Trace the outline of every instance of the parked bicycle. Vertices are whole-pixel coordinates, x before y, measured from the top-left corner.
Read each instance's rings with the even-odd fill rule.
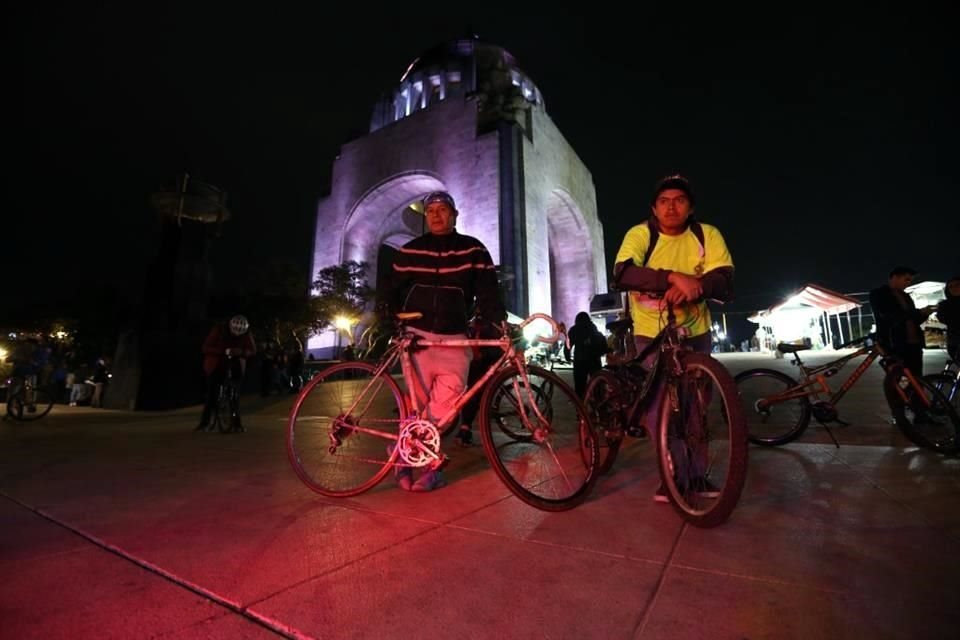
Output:
[[[486,454],[496,474],[517,497],[529,505],[548,511],[568,510],[585,500],[597,479],[598,451],[597,440],[585,410],[568,384],[554,373],[526,363],[522,347],[515,346],[505,325],[499,339],[459,339],[425,340],[406,330],[403,323],[417,318],[420,314],[398,314],[400,325],[382,358],[375,364],[359,361],[341,363],[325,370],[308,382],[297,398],[288,419],[287,452],[297,476],[313,490],[327,496],[348,497],[370,490],[397,466],[442,468],[449,460],[441,449],[441,434],[452,428],[462,407],[476,394],[482,392],[478,425]],[[417,395],[409,388],[415,381],[410,350],[424,348],[499,347],[503,354],[478,381],[465,390],[444,417],[434,423],[422,417]],[[551,334],[538,339],[549,344],[565,337],[564,327],[545,314],[533,314],[519,325],[518,330],[537,320],[548,323]],[[392,373],[399,363],[403,378],[396,379]]]
[[[953,454],[960,450],[960,420],[955,409],[933,383],[924,378],[918,378],[897,359],[878,343],[872,334],[844,344],[839,348],[858,347],[854,352],[821,365],[810,367],[802,362],[799,352],[811,347],[791,344],[778,344],[777,349],[782,353],[792,355],[801,375],[800,381],[776,370],[761,368],[747,370],[736,376],[737,385],[746,407],[750,441],[758,445],[771,446],[783,445],[800,437],[809,425],[811,416],[824,426],[838,448],[838,443],[827,423],[849,424],[839,419],[837,404],[877,358],[886,373],[883,383],[884,393],[898,427],[915,444],[945,454]],[[834,393],[826,380],[837,374],[850,360],[866,355],[865,359]]]
[[[710,356],[685,349],[683,342],[687,329],[677,326],[672,306],[666,303],[667,324],[650,344],[633,359],[609,365],[592,376],[585,393],[585,402],[601,442],[601,470],[609,470],[615,460],[625,435],[641,436],[644,428],[650,428],[655,437],[660,477],[674,508],[685,520],[698,527],[716,527],[728,518],[739,501],[746,475],[747,463],[747,441],[745,421],[733,379],[723,365]],[[661,402],[658,424],[641,426],[640,419],[657,397]],[[632,337],[632,327],[627,320],[616,328]],[[655,359],[648,370],[641,365],[651,356]],[[719,492],[705,491],[708,482],[716,486]],[[655,392],[662,384],[665,390],[661,395]]]
[[[7,380],[7,394],[6,415],[14,420],[23,421],[31,421],[39,419],[47,415],[51,410],[55,401],[56,393],[54,387],[50,385],[40,384],[36,375],[27,375],[25,376],[14,376]]]

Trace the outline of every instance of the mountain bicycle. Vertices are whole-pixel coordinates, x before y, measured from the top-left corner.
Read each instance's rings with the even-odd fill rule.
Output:
[[[510,328],[503,326],[501,338],[427,340],[407,330],[404,324],[421,316],[414,314],[397,314],[398,328],[382,358],[375,363],[356,361],[331,366],[310,380],[299,394],[290,413],[287,428],[287,452],[295,473],[310,489],[330,497],[355,496],[374,487],[393,470],[404,467],[442,468],[449,461],[441,448],[442,433],[454,424],[462,407],[476,394],[482,392],[478,422],[485,453],[498,477],[521,501],[545,511],[562,511],[580,504],[589,494],[597,478],[598,442],[585,409],[570,386],[554,373],[526,363],[523,350],[511,339]],[[428,348],[498,347],[503,353],[481,378],[462,392],[446,415],[436,422],[426,419],[417,396],[411,351]],[[546,315],[537,312],[512,330],[517,331],[538,320],[548,324],[551,333],[538,339],[549,344],[565,337],[565,328]],[[402,376],[392,374],[399,363]]]
[[[909,440],[920,446],[945,454],[953,454],[960,450],[960,420],[955,409],[934,384],[924,378],[918,378],[897,358],[885,350],[871,334],[843,344],[839,348],[858,347],[853,353],[818,366],[809,367],[802,362],[799,352],[811,348],[805,345],[779,344],[776,348],[782,353],[792,355],[801,375],[800,381],[776,370],[757,368],[741,372],[735,379],[747,410],[749,440],[757,445],[776,446],[788,443],[800,437],[809,425],[811,416],[826,428],[835,445],[840,446],[827,423],[849,424],[839,419],[837,404],[877,358],[886,373],[883,383],[883,390],[896,424]],[[861,356],[867,356],[834,393],[826,380],[835,375],[850,361]]]
[[[739,501],[746,475],[748,450],[745,420],[733,378],[720,362],[708,355],[690,351],[683,342],[689,331],[677,325],[672,305],[666,303],[667,323],[653,341],[634,358],[617,360],[592,376],[585,391],[585,402],[601,443],[601,470],[609,470],[615,460],[625,435],[641,436],[641,419],[653,402],[661,402],[658,425],[650,425],[656,443],[660,477],[672,506],[688,523],[705,528],[717,526],[728,518]],[[631,322],[620,323],[617,330],[632,333]],[[654,358],[648,369],[642,366],[649,358]],[[717,491],[707,489],[711,483]]]
[[[6,416],[18,421],[31,421],[39,419],[47,415],[51,410],[54,404],[56,396],[55,386],[39,384],[37,375],[17,375],[7,380],[7,393]]]

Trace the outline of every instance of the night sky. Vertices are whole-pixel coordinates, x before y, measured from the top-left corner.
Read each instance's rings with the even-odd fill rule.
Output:
[[[260,3],[256,11],[224,4],[219,11],[166,3],[146,9],[119,4],[104,8],[33,9],[12,21],[20,71],[8,96],[20,107],[19,120],[7,124],[12,139],[3,240],[7,295],[3,304],[26,305],[103,287],[135,292],[142,288],[145,264],[156,251],[154,216],[147,204],[148,195],[182,171],[227,190],[233,215],[214,251],[214,276],[219,289],[241,281],[248,270],[277,259],[308,263],[316,199],[324,193],[339,146],[366,133],[373,104],[382,91],[391,89],[416,55],[440,42],[472,32],[511,51],[545,96],[547,111],[594,176],[609,266],[627,229],[647,217],[649,193],[657,177],[680,170],[690,178],[697,193],[699,218],[720,227],[736,261],[738,298],[730,311],[763,308],[802,283],[813,282],[843,292],[860,292],[881,284],[892,266],[903,262],[922,271],[918,278],[942,280],[960,271],[958,190],[957,55],[951,17],[913,10],[902,14],[818,13],[787,15],[703,13],[672,14],[639,5],[636,20],[613,12],[590,16],[562,12],[530,16],[490,5],[470,13],[449,3],[442,12],[395,8],[384,14],[368,7],[351,15],[321,7],[285,10]],[[27,264],[31,278],[10,278]]]

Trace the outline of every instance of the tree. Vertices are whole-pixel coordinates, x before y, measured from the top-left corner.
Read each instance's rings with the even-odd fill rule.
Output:
[[[294,341],[302,346],[302,342],[313,330],[313,314],[309,292],[309,271],[291,259],[276,258],[256,263],[251,262],[246,272],[235,283],[236,290],[215,296],[210,305],[210,311],[216,317],[226,318],[235,313],[242,313],[247,316],[256,339],[282,346]]]
[[[312,301],[313,321],[313,328],[316,333],[332,328],[338,317],[350,318],[352,324],[355,324],[374,295],[374,291],[368,284],[366,273],[369,265],[365,262],[349,261],[328,267],[319,271],[313,286],[315,296]]]

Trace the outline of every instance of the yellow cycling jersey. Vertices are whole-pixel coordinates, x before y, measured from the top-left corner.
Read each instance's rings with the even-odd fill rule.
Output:
[[[628,231],[616,256],[615,264],[632,260],[633,265],[679,272],[687,275],[698,276],[721,267],[733,267],[732,259],[721,233],[712,225],[700,223],[704,236],[703,246],[689,227],[680,235],[672,236],[660,233],[648,263],[643,266],[643,260],[650,241],[650,228],[644,223],[633,227]],[[628,295],[635,336],[655,337],[666,323],[666,308],[661,298],[630,290]],[[711,331],[711,320],[709,310],[705,302],[691,303],[676,306],[674,310],[678,326],[686,326],[694,337]]]

